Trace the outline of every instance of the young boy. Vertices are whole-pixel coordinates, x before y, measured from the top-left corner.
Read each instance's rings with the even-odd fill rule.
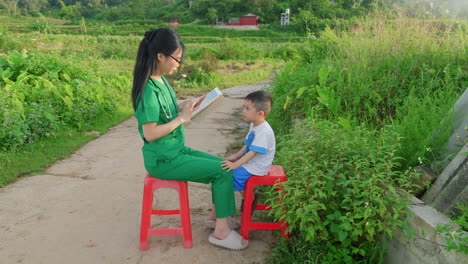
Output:
[[[239,152],[221,161],[221,166],[228,171],[233,170],[234,186],[234,190],[241,191],[242,195],[245,188],[246,181],[253,175],[264,176],[269,172],[275,153],[275,148],[276,144],[273,130],[265,119],[271,109],[272,103],[272,97],[268,92],[262,91],[256,91],[247,95],[244,102],[243,117],[245,121],[250,122],[250,129],[244,141],[245,144]],[[205,221],[205,225],[210,228],[215,228],[215,208],[213,206],[210,218]],[[241,225],[232,218],[228,218],[228,223],[232,229],[237,229]],[[256,196],[252,205],[252,214],[255,210]]]
[[[240,151],[221,162],[223,168],[229,171],[233,169],[234,183],[234,190],[238,190],[242,192],[245,188],[245,183],[252,175],[261,176],[268,174],[270,168],[275,154],[275,139],[273,130],[265,119],[271,110],[272,102],[272,97],[268,92],[262,91],[256,91],[247,95],[244,102],[243,117],[245,121],[250,122],[250,129],[244,141],[245,144]]]

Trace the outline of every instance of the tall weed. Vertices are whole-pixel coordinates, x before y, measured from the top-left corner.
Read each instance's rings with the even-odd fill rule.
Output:
[[[405,133],[416,132],[420,140],[403,145],[402,153],[406,160],[403,164],[404,168],[414,166],[419,153],[430,143],[433,149],[442,149],[451,126],[440,126],[441,122],[449,122],[449,118],[442,120],[448,113],[453,103],[468,85],[466,66],[465,27],[448,23],[444,28],[438,27],[429,22],[410,19],[387,19],[378,17],[358,20],[350,32],[333,31],[329,29],[321,33],[321,40],[307,40],[308,47],[302,52],[303,60],[298,63],[290,63],[276,79],[273,92],[275,103],[270,119],[278,128],[280,133],[287,132],[294,120],[312,116],[321,119],[330,119],[348,126],[364,123],[377,127],[393,124],[403,138],[415,138]],[[415,118],[422,113],[426,113],[420,120],[432,120],[421,127],[418,122],[409,122],[409,117]],[[439,137],[435,139],[434,131],[439,131]],[[406,104],[413,102],[411,108]]]

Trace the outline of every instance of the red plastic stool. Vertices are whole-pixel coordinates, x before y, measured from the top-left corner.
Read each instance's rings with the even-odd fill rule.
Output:
[[[142,213],[140,232],[140,250],[144,250],[148,248],[148,237],[154,235],[182,235],[184,240],[184,248],[192,248],[192,235],[189,204],[188,191],[188,186],[186,181],[164,180],[155,178],[148,174],[147,175],[144,182]],[[179,195],[180,209],[178,210],[152,210],[154,191],[160,188],[172,188],[177,190]],[[151,215],[173,215],[176,214],[180,214],[182,228],[151,229],[150,230],[151,222]]]
[[[280,229],[283,237],[290,237],[286,230],[289,225],[282,220],[278,223],[274,223],[252,222],[251,216],[253,199],[254,187],[257,185],[275,185],[276,183],[285,182],[286,178],[283,167],[279,165],[272,165],[268,174],[264,176],[254,176],[250,177],[246,184],[246,187],[244,193],[244,198],[243,211],[241,221],[241,234],[245,240],[248,240],[249,230],[254,229]],[[271,206],[264,204],[262,205],[256,205],[255,210],[271,210]],[[277,191],[283,190],[282,186],[278,186]]]

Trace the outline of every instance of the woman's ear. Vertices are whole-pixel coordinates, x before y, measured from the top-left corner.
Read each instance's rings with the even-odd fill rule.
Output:
[[[165,57],[163,53],[157,53],[157,57],[156,55],[157,59],[157,61],[162,61],[163,59],[163,57]]]

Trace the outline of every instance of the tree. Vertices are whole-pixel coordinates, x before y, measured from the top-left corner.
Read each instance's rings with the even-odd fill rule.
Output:
[[[303,28],[305,32],[309,33],[311,30],[311,25],[312,23],[317,21],[318,19],[311,11],[307,10],[299,9],[299,13],[295,16],[292,17],[292,22],[295,24],[299,24]]]
[[[217,10],[217,14],[218,18],[220,18],[224,20],[233,10],[239,6],[239,4],[240,0],[219,0],[215,1],[209,0],[201,0],[194,2],[192,9],[195,15],[204,16],[205,16],[209,8],[213,8]]]
[[[0,6],[7,10],[8,14],[11,15],[16,15],[18,11],[18,4],[19,0],[0,0]]]
[[[217,14],[217,10],[214,8],[208,8],[208,9],[207,13],[206,18],[209,22],[214,24],[214,22],[215,24],[218,18]]]
[[[19,9],[20,7],[24,13],[29,14],[36,15],[40,13],[42,11],[47,8],[48,4],[48,1],[46,0],[19,0],[18,5]]]
[[[280,13],[285,11],[281,10],[276,7],[276,0],[246,0],[241,2],[242,8],[244,11],[245,9],[247,13],[252,13],[258,15],[260,20],[264,22],[268,21],[272,21],[276,20],[279,21]]]
[[[60,3],[61,7],[60,15],[62,19],[67,19],[72,20],[76,19],[81,16],[80,10],[81,6],[81,4],[79,3],[72,5],[67,6],[62,0],[59,0],[59,5]]]
[[[82,1],[82,2],[84,6],[95,7],[99,7],[103,5],[104,5],[105,1],[103,0],[86,0]]]

